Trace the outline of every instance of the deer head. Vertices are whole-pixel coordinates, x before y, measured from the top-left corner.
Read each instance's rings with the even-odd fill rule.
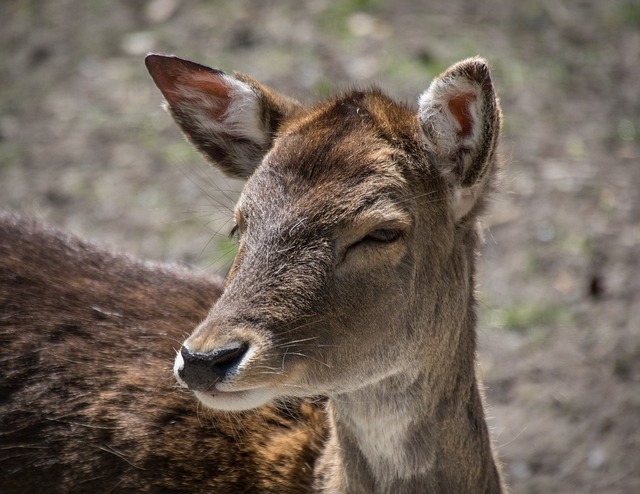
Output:
[[[500,113],[487,65],[479,57],[458,63],[436,79],[420,97],[417,111],[396,103],[377,90],[352,91],[310,107],[272,91],[246,75],[226,73],[174,57],[149,54],[145,62],[172,115],[189,140],[224,174],[247,179],[234,213],[239,251],[227,279],[225,291],[205,319],[185,342],[173,368],[179,383],[191,389],[204,404],[217,409],[237,410],[257,407],[275,398],[287,396],[339,395],[380,383],[389,377],[426,375],[434,380],[454,365],[461,340],[468,339],[473,349],[473,252],[476,246],[475,221],[495,172],[495,152],[500,124]]]

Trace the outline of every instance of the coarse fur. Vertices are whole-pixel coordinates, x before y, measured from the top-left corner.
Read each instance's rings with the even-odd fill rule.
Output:
[[[500,111],[486,62],[477,58],[460,62],[438,77],[420,99],[417,111],[394,102],[379,90],[351,91],[307,108],[242,74],[231,75],[174,57],[150,54],[145,62],[172,115],[189,140],[227,175],[248,179],[234,212],[239,251],[223,288],[193,273],[131,260],[9,217],[3,220],[4,255],[0,283],[4,359],[18,363],[6,386],[8,407],[3,412],[1,433],[10,447],[0,450],[0,465],[9,465],[5,478],[19,486],[31,464],[41,469],[43,479],[64,471],[66,491],[101,488],[174,491],[255,492],[408,493],[496,493],[504,491],[486,424],[475,369],[476,334],[475,267],[479,238],[477,219],[496,176]],[[172,344],[197,324],[174,361],[176,382],[192,390],[201,403],[218,412],[199,423],[192,402],[172,388],[167,378]],[[59,272],[52,264],[49,249],[71,266]],[[12,280],[20,278],[31,296],[9,290]],[[58,308],[29,317],[32,306]],[[24,250],[12,238],[21,236]]]
[[[175,388],[170,362],[181,339],[202,319],[223,290],[221,280],[213,280],[186,268],[139,261],[15,215],[5,214],[0,215],[0,458],[0,490],[3,494],[135,492],[147,493],[236,492],[301,493],[309,490],[312,468],[324,435],[324,416],[321,402],[294,402],[236,415],[199,409],[191,398]],[[244,462],[252,465],[247,470],[236,467]]]

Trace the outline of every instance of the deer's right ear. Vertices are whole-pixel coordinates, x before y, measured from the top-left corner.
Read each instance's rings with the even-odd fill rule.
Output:
[[[226,174],[235,178],[246,178],[251,175],[271,146],[275,134],[281,123],[301,106],[298,102],[275,93],[251,78],[241,74],[233,75],[176,57],[151,54],[144,59],[147,69],[166,100],[168,109],[176,122],[191,143]]]
[[[436,158],[434,165],[449,182],[453,192],[453,212],[456,220],[463,218],[473,210],[483,196],[484,189],[495,171],[495,155],[501,120],[499,105],[493,87],[488,66],[485,61],[479,58],[473,58],[458,63],[434,80],[427,91],[421,97],[419,103],[419,119],[427,146]]]

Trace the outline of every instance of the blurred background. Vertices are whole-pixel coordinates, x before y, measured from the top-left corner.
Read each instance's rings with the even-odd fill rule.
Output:
[[[193,264],[212,273],[223,272],[233,250],[228,238],[230,212],[242,183],[224,179],[188,146],[160,105],[162,99],[144,68],[143,57],[149,51],[174,54],[214,67],[245,72],[282,92],[309,101],[355,85],[379,85],[396,98],[413,104],[435,75],[457,60],[479,54],[489,59],[505,116],[502,150],[507,162],[502,189],[485,221],[486,241],[481,260],[480,372],[485,382],[493,433],[514,493],[640,493],[640,78],[640,4],[635,0],[492,0],[484,1],[369,0],[199,1],[171,0],[3,0],[0,4],[0,209],[19,211],[142,257]]]

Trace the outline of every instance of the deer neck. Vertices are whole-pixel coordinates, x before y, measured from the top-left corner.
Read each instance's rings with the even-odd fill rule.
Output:
[[[475,374],[476,356],[475,330],[476,322],[473,298],[473,283],[470,283],[468,304],[457,328],[439,329],[452,336],[435,364],[427,356],[423,367],[401,372],[369,386],[355,391],[329,397],[330,438],[317,466],[319,492],[346,493],[474,493],[499,493],[503,490],[484,415],[482,398]]]
[[[319,465],[319,491],[341,493],[428,493],[501,492],[499,476],[482,410],[482,400],[474,378],[465,390],[436,397],[425,390],[424,376],[419,376],[412,382],[408,376],[395,376],[371,388],[331,398],[329,404],[331,435]]]

